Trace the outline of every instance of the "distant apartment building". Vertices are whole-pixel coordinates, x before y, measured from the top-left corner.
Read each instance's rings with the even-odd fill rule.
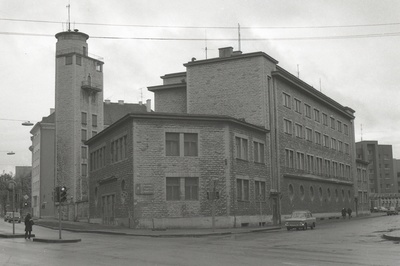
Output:
[[[396,183],[397,187],[396,193],[400,193],[400,159],[393,159],[393,166],[395,183]]]
[[[221,197],[215,202],[216,226],[242,226],[258,223],[280,223],[281,214],[286,215],[297,209],[309,209],[318,216],[327,216],[338,213],[343,207],[357,209],[359,191],[354,185],[357,180],[354,133],[354,110],[335,101],[280,67],[277,60],[263,52],[243,53],[228,47],[219,49],[219,57],[202,60],[193,60],[185,64],[186,71],[164,75],[162,85],[147,87],[154,93],[156,113],[142,117],[128,116],[88,141],[90,156],[90,196],[90,218],[98,222],[143,227],[153,226],[151,221],[171,227],[198,225],[209,226],[212,216],[208,194],[212,188],[208,184],[213,180],[217,181]],[[185,134],[196,134],[196,144],[202,152],[194,158],[184,158],[185,145],[192,145],[190,140],[185,141]],[[190,177],[195,178],[198,189],[196,198],[186,197],[186,190],[193,191],[185,182]],[[168,150],[175,146],[175,156],[171,157]],[[221,134],[221,125],[225,133]],[[217,145],[214,138],[219,140]]]
[[[389,207],[398,205],[399,199],[397,179],[394,173],[394,162],[393,158],[392,145],[386,145],[378,144],[378,141],[362,141],[356,143],[356,148],[357,158],[368,162],[368,171],[370,206],[371,208],[381,206]]]
[[[360,213],[358,212],[364,213],[369,211],[370,210],[369,189],[369,183],[367,171],[369,162],[361,160],[362,159],[356,159],[356,166],[357,172],[355,185],[356,191],[356,196],[355,200],[357,201],[355,207],[356,205],[356,213]]]

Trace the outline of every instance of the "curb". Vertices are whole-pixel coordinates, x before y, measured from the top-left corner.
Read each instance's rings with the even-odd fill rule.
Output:
[[[79,242],[82,240],[80,239],[45,239],[39,238],[35,238],[34,237],[33,242],[51,243],[74,243]]]
[[[385,234],[383,234],[382,237],[383,238],[387,240],[394,241],[400,241],[400,237],[387,235]]]
[[[0,237],[1,238],[25,238],[25,234],[2,234],[1,232]],[[34,238],[35,236],[35,234],[31,234],[31,237]]]
[[[265,231],[281,230],[283,228],[279,226],[280,227],[262,228],[252,229],[247,231],[237,232],[232,231],[224,232],[218,232],[196,233],[185,233],[157,234],[135,233],[118,232],[112,231],[96,230],[74,229],[63,228],[62,230],[71,232],[84,233],[93,233],[100,234],[117,235],[130,236],[153,237],[157,237],[161,238],[163,237],[167,238],[178,237],[197,237],[218,236],[240,234],[253,233]],[[54,230],[58,230],[58,228],[44,225],[36,224],[36,225]]]

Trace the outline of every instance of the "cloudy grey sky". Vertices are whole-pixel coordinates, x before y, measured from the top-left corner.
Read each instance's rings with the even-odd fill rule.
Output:
[[[241,49],[244,53],[262,51],[277,59],[280,66],[297,76],[298,66],[300,78],[340,103],[355,110],[356,141],[365,140],[377,140],[381,144],[393,144],[394,157],[400,158],[400,142],[397,136],[400,126],[398,119],[400,108],[397,102],[400,83],[400,16],[400,1],[311,0],[305,1],[271,0],[153,0],[120,0],[116,1],[98,0],[12,0],[0,0],[0,96],[2,100],[0,108],[0,173],[15,172],[15,166],[31,164],[29,127],[23,127],[20,123],[27,120],[38,122],[54,108],[55,60],[55,34],[66,29],[68,14],[66,6],[70,4],[71,28],[76,28],[89,35],[89,52],[104,58],[104,82],[105,98],[115,102],[119,100],[136,103],[141,100],[153,99],[152,93],[147,91],[146,87],[161,84],[160,76],[169,73],[185,71],[183,65],[193,57],[204,59],[208,47],[207,58],[217,57],[219,47],[231,46],[238,50],[238,23],[241,28]],[[15,155],[7,156],[6,151],[15,151]]]

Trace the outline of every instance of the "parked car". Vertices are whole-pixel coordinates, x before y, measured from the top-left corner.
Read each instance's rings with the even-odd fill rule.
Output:
[[[388,211],[387,210],[387,215],[398,215],[398,212],[395,207],[390,207]]]
[[[6,212],[6,215],[4,216],[4,220],[5,222],[9,221],[7,222],[12,222],[13,220],[13,212]],[[21,223],[21,217],[19,212],[14,212],[14,221],[20,223]]]
[[[381,206],[379,208],[378,206],[378,211],[381,212],[386,212],[389,210],[385,207]]]
[[[285,225],[288,231],[293,228],[307,230],[308,226],[309,227],[313,230],[316,226],[316,218],[311,215],[313,214],[309,211],[306,210],[302,211],[293,211],[291,217],[287,219],[286,218]]]

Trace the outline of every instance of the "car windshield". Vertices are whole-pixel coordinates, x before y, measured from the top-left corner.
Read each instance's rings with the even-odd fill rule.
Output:
[[[292,218],[305,218],[305,213],[296,212],[292,214]]]

